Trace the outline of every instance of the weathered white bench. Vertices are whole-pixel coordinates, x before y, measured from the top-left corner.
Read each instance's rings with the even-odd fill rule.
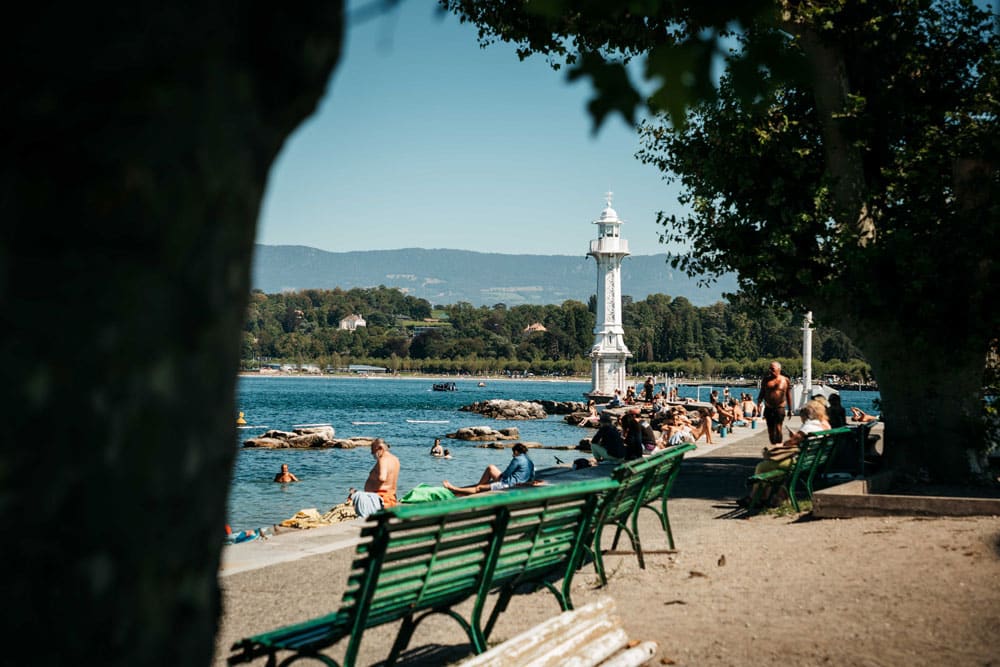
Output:
[[[498,645],[461,663],[459,667],[541,667],[545,666],[574,667],[638,667],[652,659],[658,648],[654,641],[630,642],[615,611],[615,601],[609,597],[605,597],[575,610],[565,612]]]

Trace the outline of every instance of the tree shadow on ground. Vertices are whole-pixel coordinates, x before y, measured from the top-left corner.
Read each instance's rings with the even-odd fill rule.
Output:
[[[405,667],[438,667],[442,665],[456,664],[475,655],[468,642],[451,645],[429,644],[409,649],[403,651],[395,664]],[[388,667],[388,661],[383,661],[373,664],[377,667]]]
[[[705,456],[684,460],[676,482],[671,494],[671,498],[690,498],[725,501],[736,499],[746,493],[746,480],[753,472],[758,460],[744,457],[717,457]]]

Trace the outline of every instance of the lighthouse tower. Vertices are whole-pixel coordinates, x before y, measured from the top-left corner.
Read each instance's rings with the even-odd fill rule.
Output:
[[[621,272],[621,260],[629,254],[628,242],[621,237],[620,228],[623,222],[611,206],[612,193],[608,192],[606,196],[607,206],[594,224],[598,225],[598,238],[590,241],[589,255],[597,261],[596,324],[594,331],[595,341],[590,353],[592,364],[592,386],[588,396],[599,399],[611,397],[615,389],[626,389],[626,359],[632,356],[625,343],[622,323]]]

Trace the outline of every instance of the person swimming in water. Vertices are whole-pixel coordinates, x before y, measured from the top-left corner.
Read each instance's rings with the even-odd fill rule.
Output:
[[[282,464],[280,472],[275,475],[274,482],[279,483],[299,482],[299,479],[294,474],[289,471],[287,464]]]

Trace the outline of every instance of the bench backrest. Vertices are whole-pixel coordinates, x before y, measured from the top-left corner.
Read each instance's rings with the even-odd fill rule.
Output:
[[[847,427],[840,427],[838,428],[815,432],[807,435],[806,441],[815,444],[814,455],[815,461],[810,461],[811,467],[822,467],[829,458],[832,453],[834,448],[845,438],[850,437],[851,429]]]
[[[827,463],[835,448],[844,437],[849,437],[850,429],[845,427],[809,433],[800,445],[800,452],[791,471],[791,483],[794,484],[800,477],[804,477],[803,481],[810,480]]]
[[[578,567],[588,535],[586,530],[598,498],[615,485],[611,480],[595,480],[548,487],[526,488],[449,500],[398,506],[373,514],[374,523],[363,528],[362,537],[371,538],[359,544],[341,611],[353,614],[356,631],[393,620],[418,610],[454,604],[475,595],[485,596],[491,588],[519,577],[527,578],[562,567]]]
[[[678,476],[683,457],[686,452],[696,449],[694,444],[687,443],[678,445],[649,457],[658,463],[658,470],[652,477],[650,482],[643,494],[643,504],[662,498],[670,493],[673,485]]]
[[[643,458],[621,464],[612,471],[612,479],[618,483],[618,487],[608,494],[600,516],[602,523],[617,521],[627,516],[638,506],[640,507],[668,493],[679,469],[684,453],[696,448],[691,444],[682,444]]]

